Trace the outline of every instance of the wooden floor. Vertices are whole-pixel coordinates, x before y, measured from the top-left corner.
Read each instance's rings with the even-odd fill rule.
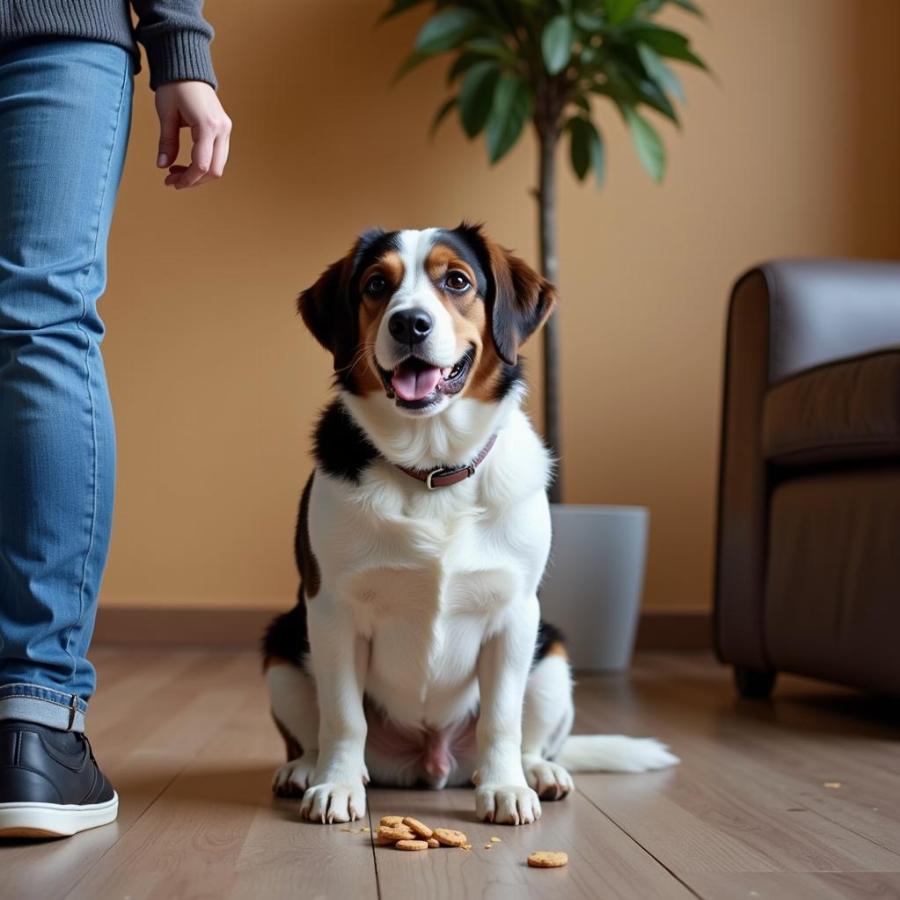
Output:
[[[297,803],[272,802],[268,785],[282,749],[267,712],[262,681],[254,654],[215,651],[99,648],[95,654],[101,685],[88,718],[96,754],[122,797],[117,824],[52,843],[8,842],[0,846],[0,898],[161,898],[418,898],[587,898],[653,900],[680,898],[822,900],[852,897],[900,898],[900,721],[896,705],[811,681],[783,677],[772,702],[736,701],[727,672],[705,657],[644,654],[628,677],[583,677],[577,689],[578,731],[660,736],[684,759],[677,769],[646,775],[581,775],[576,793],[563,802],[544,804],[544,818],[534,826],[513,828],[475,823],[471,792],[369,791],[369,825],[388,813],[402,813],[467,831],[473,850],[440,850],[417,854],[373,847],[368,833],[357,827],[309,825],[296,820]],[[564,870],[533,870],[523,864],[529,851],[564,849],[571,860]],[[483,847],[492,835],[502,839],[489,850]]]

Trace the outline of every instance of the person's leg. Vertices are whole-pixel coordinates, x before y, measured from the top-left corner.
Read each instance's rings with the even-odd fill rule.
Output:
[[[123,49],[97,42],[62,40],[19,45],[0,56],[0,721],[16,719],[60,729],[83,731],[85,708],[94,688],[95,672],[86,658],[107,551],[112,511],[115,455],[113,422],[99,347],[104,329],[96,305],[105,286],[107,238],[130,126],[133,61]]]

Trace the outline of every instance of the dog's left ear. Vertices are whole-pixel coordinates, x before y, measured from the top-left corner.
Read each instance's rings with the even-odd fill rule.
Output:
[[[489,269],[489,282],[486,300],[493,341],[498,354],[508,364],[516,364],[520,346],[545,323],[558,301],[556,288],[521,259],[508,250],[498,245],[484,235],[480,227],[464,223],[456,230],[478,247],[480,256]]]

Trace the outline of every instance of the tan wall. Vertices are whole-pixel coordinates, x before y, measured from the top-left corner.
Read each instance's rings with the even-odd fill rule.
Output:
[[[310,426],[327,393],[330,363],[294,318],[293,297],[366,226],[452,225],[465,216],[486,221],[495,237],[535,259],[531,140],[495,169],[487,167],[483,145],[466,143],[454,122],[429,144],[425,130],[442,95],[443,63],[389,88],[392,71],[412,40],[414,21],[373,29],[379,0],[271,0],[255,3],[219,0],[207,5],[219,35],[214,46],[223,99],[236,124],[229,175],[221,184],[175,195],[165,190],[154,167],[156,124],[144,74],[138,87],[132,144],[111,246],[110,288],[102,307],[109,327],[106,351],[119,429],[120,463],[116,525],[103,603],[114,605],[288,606],[296,586],[290,544],[297,497],[307,472]],[[662,125],[672,153],[669,176],[661,189],[642,174],[615,114],[606,108],[610,179],[602,193],[563,177],[560,200],[566,492],[572,503],[644,503],[652,509],[652,537],[645,603],[652,609],[706,609],[710,602],[714,498],[724,310],[730,283],[748,264],[777,254],[881,255],[900,252],[897,34],[900,18],[895,0],[706,0],[708,23],[686,22],[718,76],[715,83],[692,71],[683,73],[688,95],[683,134]],[[533,373],[540,364],[536,346],[530,354]]]

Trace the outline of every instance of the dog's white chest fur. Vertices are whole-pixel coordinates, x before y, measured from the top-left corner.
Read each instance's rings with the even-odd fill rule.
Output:
[[[550,527],[543,487],[547,464],[545,452],[521,411],[512,410],[493,450],[473,478],[454,487],[432,491],[384,461],[375,462],[358,486],[317,474],[311,503],[310,530],[312,545],[323,571],[323,580],[343,600],[357,633],[367,638],[371,647],[364,689],[398,725],[444,728],[474,712],[478,705],[477,660],[484,641],[514,616],[528,613],[521,605],[532,602],[549,549]],[[315,597],[309,603],[331,602],[329,597]]]

